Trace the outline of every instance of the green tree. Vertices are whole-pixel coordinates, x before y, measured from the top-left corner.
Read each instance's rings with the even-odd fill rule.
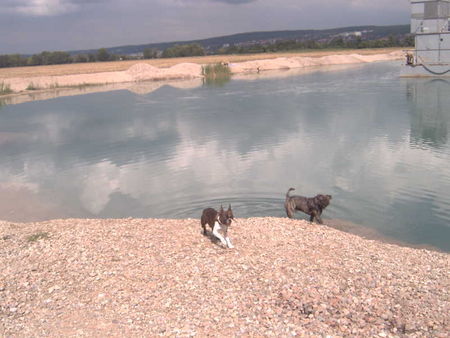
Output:
[[[0,55],[0,67],[12,67],[25,66],[27,62],[27,59],[18,54],[13,54],[9,55]]]
[[[389,47],[391,47],[399,45],[399,41],[398,40],[394,35],[390,35],[388,38],[388,42],[387,42]]]
[[[73,62],[78,63],[84,63],[89,61],[89,56],[86,54],[77,54],[77,55],[72,56]]]
[[[152,59],[157,58],[158,52],[158,50],[154,48],[145,48],[143,52],[143,58],[146,59]]]
[[[168,48],[164,50],[162,56],[166,58],[175,57],[199,56],[205,55],[205,52],[202,46],[196,43],[193,44],[177,45]]]
[[[49,65],[50,63],[51,56],[51,52],[45,51],[44,51],[40,53],[41,61],[41,65]]]
[[[69,63],[71,62],[71,58],[69,53],[60,51],[54,51],[56,52],[51,52],[49,56],[49,64],[64,64]]]
[[[344,48],[345,44],[343,39],[342,37],[338,37],[331,40],[329,44],[330,47],[339,48]]]
[[[106,61],[110,60],[111,56],[107,50],[106,48],[101,48],[97,51],[96,58],[99,61]]]
[[[32,66],[41,65],[42,63],[42,56],[39,54],[35,54],[28,58],[28,65]]]

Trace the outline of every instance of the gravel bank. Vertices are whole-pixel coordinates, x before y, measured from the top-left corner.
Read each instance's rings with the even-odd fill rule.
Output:
[[[242,218],[229,232],[236,249],[224,249],[200,234],[199,220],[157,220],[153,219],[97,220],[68,219],[36,223],[0,223],[0,336],[149,336],[160,335],[183,336],[282,336],[305,335],[396,336],[422,336],[447,337],[450,331],[449,254],[403,247],[365,239],[324,226],[281,218]]]

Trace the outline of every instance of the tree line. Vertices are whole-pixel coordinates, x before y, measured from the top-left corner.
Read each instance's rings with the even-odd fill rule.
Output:
[[[277,52],[316,49],[354,49],[377,48],[402,47],[414,47],[414,36],[409,36],[401,37],[390,36],[387,38],[372,40],[364,40],[360,37],[358,37],[347,39],[340,37],[322,41],[310,40],[303,41],[289,40],[283,40],[265,44],[250,44],[232,45],[218,50],[218,54],[239,54],[258,53]]]
[[[30,56],[25,56],[18,54],[12,54],[0,55],[0,67],[13,67],[75,63],[113,61],[141,58],[147,59],[198,56],[207,55],[204,47],[197,43],[170,46],[162,51],[153,48],[148,48],[144,49],[142,56],[119,55],[110,53],[106,48],[101,48],[95,53],[78,54],[72,55],[67,52],[59,51],[52,52],[46,51]],[[401,47],[409,47],[414,46],[414,38],[410,35],[401,37],[390,36],[386,38],[374,40],[364,40],[360,37],[345,38],[339,37],[328,40],[320,41],[313,40],[307,41],[285,40],[281,40],[270,43],[259,43],[232,45],[218,49],[217,51],[209,54],[240,54],[274,52],[289,51],[311,49],[351,49],[374,48]]]
[[[114,61],[140,58],[149,59],[162,57],[163,58],[177,57],[198,56],[206,55],[204,48],[200,44],[194,43],[193,44],[177,45],[168,48],[161,52],[154,48],[145,48],[142,56],[119,55],[111,53],[105,48],[101,48],[95,53],[78,54],[72,55],[67,52],[59,51],[52,52],[46,51],[29,56],[25,56],[18,54],[8,54],[0,55],[0,67],[17,67],[26,66],[49,65],[76,63],[95,62]]]
[[[0,55],[0,67],[16,67],[25,66],[48,65],[89,62],[110,61],[122,60],[130,57],[128,56],[111,54],[105,48],[101,48],[95,53],[91,53],[71,55],[67,52],[61,51],[56,51],[52,52],[46,51],[29,56],[25,56],[18,54],[10,54]]]

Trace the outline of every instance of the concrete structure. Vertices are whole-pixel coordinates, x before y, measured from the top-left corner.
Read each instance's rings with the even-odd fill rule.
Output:
[[[411,31],[415,36],[415,50],[407,53],[406,63],[402,70],[402,76],[408,77],[423,76],[450,76],[450,0],[411,0]]]

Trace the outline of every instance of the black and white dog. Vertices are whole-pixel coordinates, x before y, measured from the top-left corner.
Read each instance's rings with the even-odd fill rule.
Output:
[[[204,209],[201,216],[201,223],[203,230],[203,234],[207,236],[206,225],[207,223],[212,229],[212,233],[215,237],[219,239],[223,245],[229,248],[234,248],[227,234],[232,221],[235,220],[230,204],[228,210],[225,211],[222,206],[219,211],[214,210],[216,209],[210,208]]]
[[[323,224],[321,217],[322,212],[329,204],[332,197],[331,195],[327,195],[319,194],[314,197],[310,198],[296,195],[290,196],[290,191],[295,190],[294,188],[290,188],[286,194],[285,202],[284,204],[287,215],[289,218],[293,218],[295,210],[301,211],[309,215],[310,215],[310,222],[313,222],[315,218],[319,224]]]

